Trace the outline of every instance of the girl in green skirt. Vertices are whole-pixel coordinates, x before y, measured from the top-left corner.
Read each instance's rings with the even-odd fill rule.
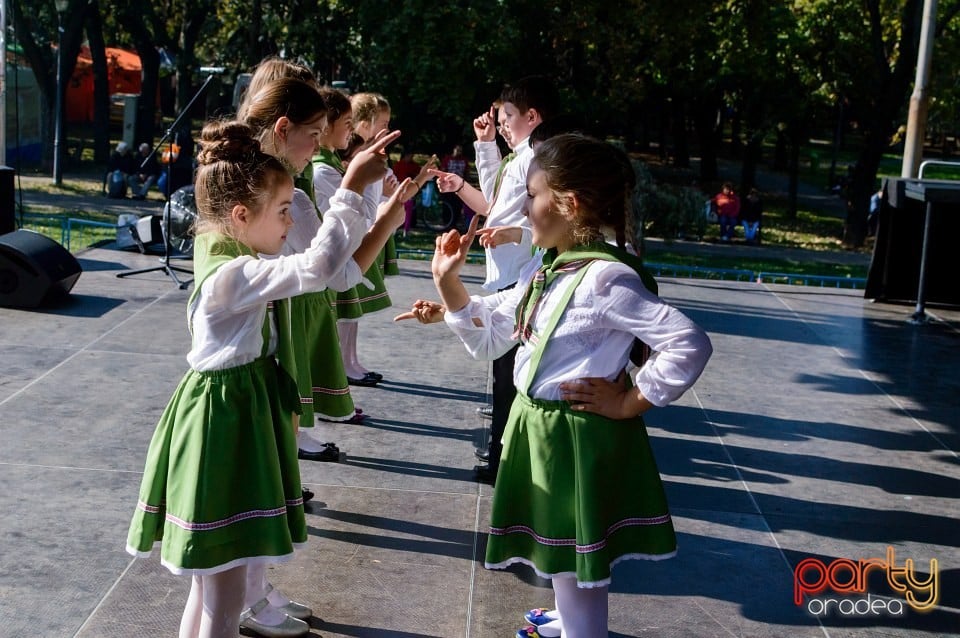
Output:
[[[521,628],[517,636],[564,636],[568,638],[594,638],[607,635],[607,602],[612,566],[625,559],[667,559],[675,554],[677,540],[641,414],[653,406],[664,406],[677,398],[697,380],[713,350],[707,336],[696,324],[648,290],[638,258],[603,241],[603,230],[615,231],[620,247],[624,245],[626,212],[634,184],[634,172],[625,154],[609,144],[584,136],[567,134],[550,138],[538,148],[528,174],[524,214],[529,217],[534,244],[545,250],[524,269],[515,289],[484,297],[471,297],[458,276],[475,235],[475,223],[462,238],[455,229],[438,238],[431,270],[444,305],[419,300],[407,315],[426,323],[444,319],[475,358],[493,360],[520,342],[513,376],[518,392],[510,412],[492,504],[485,566],[494,570],[522,562],[553,582],[556,610],[540,615],[541,626]],[[636,339],[648,345],[654,353],[637,369],[629,386],[620,380]]]
[[[271,301],[275,310],[291,296],[321,289],[341,274],[348,260],[371,261],[405,216],[401,203],[392,201],[369,233],[360,212],[363,187],[385,172],[383,148],[397,136],[386,136],[353,164],[324,223],[308,251],[267,261],[257,255],[280,253],[292,222],[289,212],[293,191],[292,179],[281,162],[262,152],[249,127],[236,122],[213,122],[203,128],[196,185],[198,228],[194,257],[196,280],[187,309],[193,344],[187,357],[190,367],[167,406],[150,443],[137,506],[128,535],[127,550],[135,555],[146,555],[160,542],[162,564],[174,573],[191,575],[192,584],[180,627],[180,637],[235,637],[244,600],[247,566],[286,561],[307,538],[292,416],[299,408],[295,383],[287,371],[277,365],[274,357],[286,326],[267,311]]]

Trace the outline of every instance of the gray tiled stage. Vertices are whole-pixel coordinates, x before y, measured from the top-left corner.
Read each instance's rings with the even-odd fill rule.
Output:
[[[699,384],[675,405],[649,414],[648,423],[680,535],[681,553],[670,562],[624,564],[616,568],[610,610],[612,636],[934,636],[960,633],[960,553],[957,549],[960,483],[958,415],[960,336],[951,325],[907,326],[912,307],[865,303],[854,291],[664,279],[660,291],[710,331],[717,352]],[[0,636],[90,637],[174,636],[188,584],[160,567],[156,559],[132,561],[122,550],[151,430],[185,367],[184,301],[188,295],[160,273],[119,280],[114,275],[126,268],[156,265],[154,259],[100,248],[80,255],[85,270],[68,305],[34,311],[0,310]],[[389,312],[360,324],[361,359],[387,376],[381,389],[355,388],[356,400],[372,418],[364,426],[323,425],[348,456],[342,464],[301,463],[304,481],[318,493],[308,512],[311,540],[291,563],[272,569],[271,580],[317,610],[312,636],[512,637],[524,608],[551,604],[550,586],[521,568],[507,574],[481,568],[490,490],[471,481],[472,451],[486,424],[474,411],[487,398],[487,365],[471,361],[445,327],[391,323]],[[792,603],[793,566],[808,556],[829,560],[883,556],[888,545],[926,573],[931,557],[940,560],[941,607],[929,614],[855,621],[833,617],[820,622]],[[388,282],[398,312],[419,296],[434,297],[426,263],[403,262],[403,275]],[[470,286],[475,290],[482,269],[470,266]],[[871,594],[891,593],[871,579]]]

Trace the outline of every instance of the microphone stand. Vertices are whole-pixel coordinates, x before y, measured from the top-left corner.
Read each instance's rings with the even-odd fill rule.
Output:
[[[178,286],[182,290],[188,287],[193,280],[181,281],[176,273],[194,274],[190,269],[170,265],[171,253],[170,222],[171,213],[170,208],[170,202],[173,191],[173,168],[174,158],[173,149],[174,135],[183,119],[188,116],[194,104],[205,91],[216,74],[211,73],[155,146],[151,152],[141,164],[139,168],[144,169],[166,141],[170,140],[169,156],[166,168],[167,172],[167,186],[165,196],[166,201],[163,218],[164,224],[163,235],[164,253],[160,266],[118,273],[116,277],[120,278],[147,273],[161,271],[170,277]]]

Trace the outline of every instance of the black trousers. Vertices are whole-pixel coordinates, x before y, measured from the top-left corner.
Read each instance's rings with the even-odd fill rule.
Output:
[[[492,407],[491,438],[488,449],[491,469],[495,470],[498,468],[502,449],[502,440],[512,404],[516,394],[516,390],[513,379],[515,359],[519,344],[510,349],[511,350],[492,362]],[[500,292],[513,288],[514,284],[497,291]]]
[[[502,449],[502,440],[512,404],[516,394],[516,388],[514,384],[513,375],[516,354],[519,347],[519,343],[505,354],[492,362],[492,374],[493,378],[492,391],[492,406],[491,439],[489,447],[491,470],[498,467]]]

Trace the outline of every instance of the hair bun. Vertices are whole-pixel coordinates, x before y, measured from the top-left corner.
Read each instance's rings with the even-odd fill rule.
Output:
[[[237,162],[255,155],[260,151],[260,143],[254,138],[252,128],[238,121],[222,121],[205,124],[200,138],[201,150],[196,157],[199,165],[210,164],[222,161],[229,162]]]

